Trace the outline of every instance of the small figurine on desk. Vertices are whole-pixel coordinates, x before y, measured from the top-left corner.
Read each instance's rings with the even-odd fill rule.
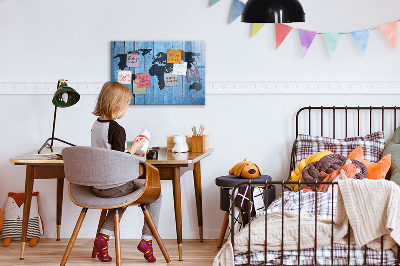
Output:
[[[175,145],[172,149],[172,152],[176,152],[179,153],[184,152],[188,152],[189,150],[189,148],[186,141],[186,137],[185,136],[181,136],[177,135],[178,136],[175,136],[173,140],[174,140]]]

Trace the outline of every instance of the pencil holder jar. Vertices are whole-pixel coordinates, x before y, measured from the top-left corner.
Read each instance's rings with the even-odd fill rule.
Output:
[[[204,135],[200,136],[192,136],[192,147],[191,151],[194,152],[204,152],[208,150],[209,148],[209,136],[207,135]]]

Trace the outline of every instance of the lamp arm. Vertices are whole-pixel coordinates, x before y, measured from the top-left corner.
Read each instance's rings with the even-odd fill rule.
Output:
[[[50,148],[54,147],[53,146],[53,142],[55,133],[56,115],[57,111],[57,107],[56,105],[54,110],[53,125],[52,130],[51,141]]]
[[[53,146],[53,142],[55,130],[56,116],[57,110],[57,106],[55,106],[54,112],[53,123],[52,132],[51,141],[50,148],[54,147]],[[61,80],[58,80],[57,87],[56,86],[56,91],[58,90],[61,82]]]

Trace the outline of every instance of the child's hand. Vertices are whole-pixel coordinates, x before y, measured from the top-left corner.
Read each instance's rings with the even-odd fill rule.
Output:
[[[142,138],[136,137],[134,141],[132,142],[131,147],[129,150],[129,151],[131,154],[135,154],[136,152],[137,151],[144,145],[147,140],[144,138]]]

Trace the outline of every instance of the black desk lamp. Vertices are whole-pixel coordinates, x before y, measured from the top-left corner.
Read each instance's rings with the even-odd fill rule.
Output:
[[[53,141],[56,140],[74,147],[75,145],[63,140],[54,137],[55,127],[57,108],[58,107],[62,108],[69,107],[75,104],[79,101],[80,97],[79,93],[72,88],[67,85],[67,80],[60,79],[57,85],[57,89],[53,96],[52,102],[55,107],[54,113],[53,124],[52,134],[51,138],[48,138],[39,150],[38,153],[39,155],[43,148],[48,147],[53,153]],[[49,145],[49,140],[51,142]]]
[[[301,4],[298,0],[249,0],[245,5],[242,14],[241,21],[249,23],[280,23],[301,22],[305,22],[305,16],[303,8]]]

